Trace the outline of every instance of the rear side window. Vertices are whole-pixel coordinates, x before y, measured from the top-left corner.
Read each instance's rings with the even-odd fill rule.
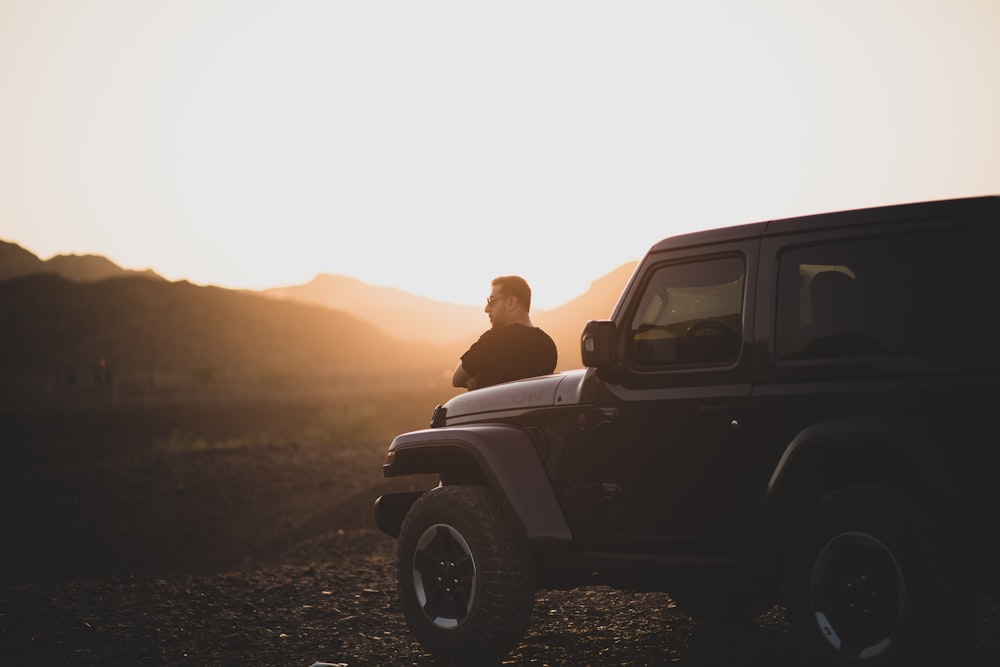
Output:
[[[679,264],[665,265],[654,272],[633,315],[629,334],[630,354],[633,363],[642,366],[665,366],[699,364],[731,363],[737,358],[741,338],[745,267],[744,258],[732,256]]]
[[[972,281],[970,268],[960,253],[962,235],[957,232],[937,232],[916,235],[877,237],[796,247],[785,251],[780,257],[775,342],[779,358],[817,358],[945,351],[967,347],[972,341],[976,285]]]

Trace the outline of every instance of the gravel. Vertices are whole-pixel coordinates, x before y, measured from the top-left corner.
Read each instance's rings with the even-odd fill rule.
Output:
[[[371,504],[375,497],[392,486],[378,473],[383,444],[350,453],[344,446],[295,445],[181,453],[155,453],[62,464],[65,457],[38,459],[0,474],[0,666],[237,665],[308,667],[318,662],[350,667],[434,664],[433,659],[409,634],[396,599],[394,541],[372,527]],[[538,591],[529,633],[502,663],[512,665],[796,666],[780,606],[745,625],[717,628],[698,623],[676,609],[668,595],[591,587],[565,591]],[[969,656],[972,667],[1000,664],[1000,610],[984,600]]]

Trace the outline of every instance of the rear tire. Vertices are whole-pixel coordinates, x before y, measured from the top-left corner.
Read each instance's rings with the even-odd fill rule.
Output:
[[[960,638],[964,618],[971,606],[954,585],[955,573],[945,566],[945,555],[929,515],[900,490],[877,485],[844,488],[821,499],[802,519],[787,552],[784,582],[788,620],[794,637],[809,665],[884,667],[891,665],[959,664],[964,656],[964,645]]]
[[[461,664],[477,664],[494,662],[514,648],[526,632],[534,603],[535,577],[532,559],[525,543],[494,492],[482,486],[459,485],[434,488],[415,502],[403,521],[397,547],[399,596],[407,623],[417,640],[439,660]]]

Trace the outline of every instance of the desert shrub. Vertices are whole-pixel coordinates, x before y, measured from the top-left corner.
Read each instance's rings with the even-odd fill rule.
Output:
[[[217,439],[211,439],[180,430],[173,430],[166,436],[158,437],[154,439],[152,447],[154,451],[173,453],[179,452],[234,449],[240,449],[277,444],[275,438],[266,433],[257,432]]]
[[[173,430],[168,435],[156,438],[153,443],[153,447],[154,451],[171,452],[194,451],[209,449],[209,443],[206,439],[187,432],[177,430]]]

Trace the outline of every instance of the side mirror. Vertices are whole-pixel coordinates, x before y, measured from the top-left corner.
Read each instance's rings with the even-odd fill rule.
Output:
[[[616,365],[615,348],[616,331],[615,322],[608,320],[591,320],[586,323],[581,338],[581,355],[584,366],[599,369],[605,369]]]

